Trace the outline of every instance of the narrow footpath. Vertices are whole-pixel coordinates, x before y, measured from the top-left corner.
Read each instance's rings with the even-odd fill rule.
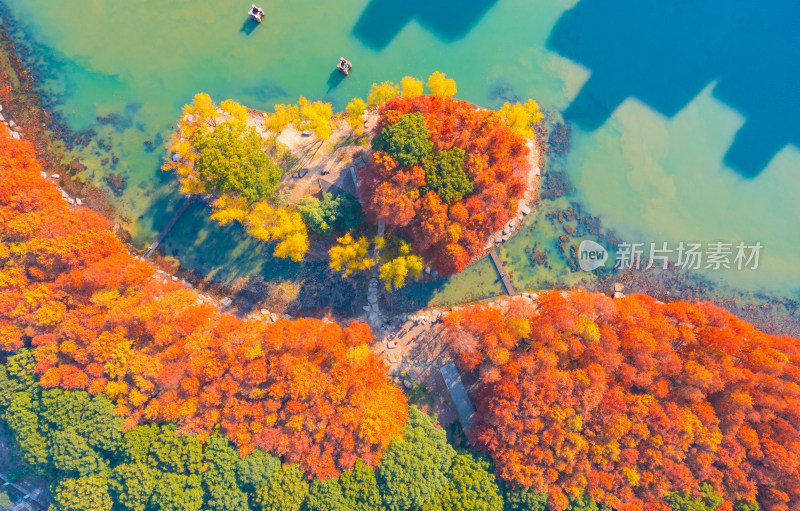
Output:
[[[505,270],[503,265],[496,251],[493,247],[489,253],[490,257],[496,268],[501,279],[505,289],[508,295],[512,296],[516,295],[516,292],[511,281],[509,274]]]
[[[148,247],[143,256],[145,258],[149,257],[157,248],[191,204],[196,196],[193,195],[188,196],[184,202],[169,221],[165,227],[160,233],[154,242]]]

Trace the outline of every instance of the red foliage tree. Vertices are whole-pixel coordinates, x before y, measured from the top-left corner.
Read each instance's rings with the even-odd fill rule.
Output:
[[[109,222],[87,208],[69,208],[51,183],[42,178],[30,144],[14,141],[3,131],[0,140],[0,348],[10,352],[24,345],[33,346],[42,385],[107,393],[129,427],[144,421],[177,422],[181,431],[208,435],[218,427],[227,433],[243,454],[259,446],[302,466],[309,475],[325,479],[352,467],[358,457],[374,465],[389,442],[400,433],[407,418],[407,407],[402,392],[388,382],[385,363],[367,347],[372,339],[368,326],[356,322],[346,327],[313,319],[274,322],[247,321],[220,313],[214,305],[198,303],[198,294],[158,275],[152,265],[130,255],[109,229]]]
[[[482,382],[473,396],[477,410],[473,444],[493,457],[500,477],[512,484],[549,492],[551,508],[563,509],[567,498],[587,491],[592,498],[619,511],[644,509],[669,510],[662,497],[673,490],[696,491],[701,482],[709,482],[727,501],[756,500],[768,511],[789,511],[800,507],[800,339],[768,335],[711,304],[663,303],[641,295],[612,300],[602,295],[580,292],[542,292],[535,303],[521,298],[510,299],[505,307],[475,305],[451,313],[445,320],[445,336],[466,369],[476,371]]]
[[[482,252],[489,236],[504,225],[516,213],[518,201],[525,191],[525,180],[530,169],[526,141],[512,132],[495,112],[477,109],[474,105],[453,98],[423,95],[415,98],[392,98],[382,106],[375,130],[376,136],[386,126],[395,122],[406,113],[422,113],[433,144],[433,151],[443,151],[456,147],[465,150],[464,170],[474,185],[473,192],[450,204],[443,203],[434,191],[425,191],[425,171],[419,166],[401,168],[391,156],[379,151],[374,153],[370,163],[358,171],[360,191],[366,212],[374,219],[382,219],[401,236],[405,238],[443,274],[451,274],[462,270],[471,259]]]

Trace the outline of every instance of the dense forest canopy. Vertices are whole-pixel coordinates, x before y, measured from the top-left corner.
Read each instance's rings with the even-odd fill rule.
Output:
[[[480,383],[473,394],[477,416],[472,438],[474,446],[493,457],[499,477],[513,486],[548,492],[550,508],[560,510],[582,492],[618,511],[665,510],[686,500],[679,492],[695,492],[704,482],[723,497],[720,509],[751,509],[755,500],[767,511],[791,511],[800,508],[800,340],[767,335],[712,304],[664,303],[639,295],[613,300],[602,295],[575,291],[540,293],[536,302],[521,298],[510,298],[506,310],[490,305],[474,305],[452,312],[446,319],[446,337],[465,369],[477,372]]]
[[[15,143],[3,133],[0,144],[0,348],[9,352],[32,346],[42,386],[87,390],[91,395],[107,394],[127,428],[149,421],[170,422],[179,425],[179,432],[206,435],[219,429],[227,434],[243,455],[259,446],[301,466],[306,473],[320,477],[333,477],[360,458],[370,465],[376,464],[391,440],[400,434],[407,417],[407,405],[401,391],[387,381],[387,369],[381,357],[370,351],[371,333],[364,323],[352,323],[346,327],[316,319],[282,320],[270,324],[221,314],[214,305],[201,302],[197,293],[157,274],[154,266],[129,254],[110,230],[108,221],[85,207],[70,208],[53,185],[42,178],[29,144]]]
[[[617,300],[581,291],[540,293],[535,301],[517,297],[499,303],[458,307],[445,316],[442,340],[457,354],[461,369],[478,377],[472,395],[477,412],[470,440],[486,456],[453,449],[435,418],[407,404],[400,390],[388,382],[385,362],[368,348],[372,338],[367,325],[355,322],[346,327],[311,318],[267,324],[222,314],[193,291],[159,274],[153,265],[129,254],[101,216],[83,207],[69,207],[54,185],[43,178],[31,145],[0,134],[0,413],[28,467],[52,481],[53,511],[255,510],[326,511],[408,510],[567,511],[794,511],[800,501],[800,339],[766,335],[712,304],[663,303],[640,295]],[[326,199],[313,207],[322,222],[337,222],[340,206]]]

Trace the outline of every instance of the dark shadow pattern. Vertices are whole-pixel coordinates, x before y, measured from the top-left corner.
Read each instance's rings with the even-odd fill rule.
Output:
[[[715,81],[714,96],[740,112],[747,119],[722,161],[746,178],[755,178],[785,145],[800,143],[800,95],[797,91],[800,68],[797,51],[800,46],[800,32],[797,28],[800,4],[791,0],[778,0],[766,4],[744,0],[732,0],[724,3],[714,0],[681,0],[668,2],[648,0],[620,0],[613,2],[583,0],[560,18],[549,37],[548,48],[589,68],[592,75],[565,113],[566,118],[586,130],[594,130],[603,124],[619,104],[628,97],[635,97],[666,116],[673,117],[709,84]]]
[[[329,76],[327,80],[327,87],[328,85],[327,93],[331,93],[334,89],[340,85],[346,77],[344,74],[334,67]]]
[[[442,40],[448,42],[463,38],[498,0],[410,0],[399,2],[395,0],[371,0],[354,27],[353,34],[366,45],[375,50],[380,50],[386,47],[410,21],[415,20]]]
[[[248,17],[244,22],[240,30],[240,32],[248,36],[251,35],[254,30],[259,26],[259,23]]]

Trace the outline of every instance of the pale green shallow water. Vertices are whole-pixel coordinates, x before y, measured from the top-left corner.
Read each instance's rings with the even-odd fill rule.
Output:
[[[143,142],[166,137],[182,106],[198,91],[210,92],[215,99],[233,98],[252,107],[266,109],[276,102],[293,102],[300,95],[331,100],[340,108],[353,96],[365,96],[371,83],[443,71],[458,81],[458,97],[493,108],[509,97],[533,97],[550,110],[565,110],[591,76],[610,76],[620,66],[625,73],[593,90],[597,110],[613,110],[611,117],[574,130],[566,167],[587,210],[598,215],[624,239],[647,241],[760,241],[764,247],[759,271],[708,274],[738,287],[796,294],[800,286],[800,207],[795,199],[800,179],[800,152],[791,144],[797,121],[777,122],[758,133],[777,146],[755,178],[722,162],[737,132],[754,110],[744,91],[734,89],[730,106],[715,96],[715,79],[730,83],[729,56],[724,53],[701,60],[672,62],[671,55],[694,55],[698,30],[691,24],[676,23],[667,55],[649,55],[644,66],[625,65],[639,50],[660,47],[658,42],[641,42],[640,2],[607,15],[629,17],[612,37],[592,42],[596,0],[546,2],[529,0],[400,2],[352,0],[263,3],[268,20],[248,35],[242,32],[247,2],[208,0],[61,0],[0,0],[6,3],[28,41],[34,41],[53,71],[44,88],[60,97],[60,109],[75,130],[96,125],[96,116],[116,113],[130,118],[129,124],[95,126],[100,136],[109,138],[120,161],[114,171],[128,177],[127,191],[113,200],[129,218],[136,243],[145,247],[176,206],[175,183],[157,169],[164,154],[163,144],[148,153]],[[290,276],[297,267],[270,259],[263,248],[245,240],[237,229],[220,229],[206,222],[200,209],[181,221],[167,241],[167,253],[175,250],[182,263],[225,279],[258,271],[268,277]],[[557,269],[547,274],[531,267],[523,251],[536,239],[546,243],[549,231],[542,229],[515,237],[501,253],[520,288],[534,287],[544,279],[568,283],[575,278]],[[449,302],[499,291],[499,285],[486,260],[480,265],[452,278],[431,297],[432,302]],[[355,63],[354,72],[344,81],[331,87],[332,67],[342,54]],[[794,112],[796,99],[765,91],[766,110]],[[82,152],[98,185],[107,172],[93,146]],[[740,8],[740,19],[708,22],[721,37],[752,15]],[[776,80],[797,79],[799,74],[793,59],[787,59]],[[666,74],[658,84],[646,88],[648,75]],[[783,0],[774,9],[798,12],[798,7]],[[559,52],[593,64],[595,70],[561,56]],[[633,86],[634,99],[624,90],[628,83],[644,87],[644,94]],[[598,61],[594,47],[609,53]],[[740,33],[742,44],[754,35]],[[561,16],[574,6],[573,17]]]

